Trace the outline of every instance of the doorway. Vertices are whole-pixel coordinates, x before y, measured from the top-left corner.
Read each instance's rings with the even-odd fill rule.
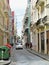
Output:
[[[44,53],[44,32],[42,32],[41,35],[41,52]]]
[[[39,51],[39,32],[38,34],[38,53]]]
[[[47,54],[49,54],[49,31],[47,31]]]

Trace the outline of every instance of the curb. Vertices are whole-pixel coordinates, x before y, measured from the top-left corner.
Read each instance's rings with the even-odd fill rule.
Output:
[[[47,59],[44,57],[40,55],[35,53],[30,50],[27,49],[27,51],[28,51],[33,54],[47,61],[49,61],[49,59]]]
[[[11,63],[11,60],[6,61],[2,60],[0,60],[0,65],[6,65]]]

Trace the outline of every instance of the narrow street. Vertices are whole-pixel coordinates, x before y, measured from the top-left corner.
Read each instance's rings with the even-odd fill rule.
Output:
[[[26,49],[20,50],[22,49],[18,50],[17,50],[14,48],[12,53],[11,62],[9,65],[49,65],[49,62],[39,57],[34,55],[34,54],[29,53]]]
[[[6,65],[4,64],[9,65],[49,65],[49,0],[0,0],[0,65]],[[27,48],[24,48],[25,47]],[[20,48],[22,49],[19,49]],[[18,49],[20,50],[17,50]]]

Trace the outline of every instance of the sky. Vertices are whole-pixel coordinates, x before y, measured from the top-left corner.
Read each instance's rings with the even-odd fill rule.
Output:
[[[17,33],[20,37],[21,36],[22,26],[22,22],[25,12],[27,5],[27,0],[10,0],[10,4],[11,10],[15,12],[15,21],[17,21],[17,25],[16,23],[17,27]]]

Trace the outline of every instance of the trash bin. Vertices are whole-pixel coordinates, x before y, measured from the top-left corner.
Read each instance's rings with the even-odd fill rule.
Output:
[[[10,50],[8,47],[4,46],[0,46],[0,60],[8,60],[10,56],[9,52]]]
[[[9,48],[10,49],[9,52],[10,57],[11,55],[11,51],[12,45],[11,47],[10,43],[5,44],[7,45],[3,45]]]

